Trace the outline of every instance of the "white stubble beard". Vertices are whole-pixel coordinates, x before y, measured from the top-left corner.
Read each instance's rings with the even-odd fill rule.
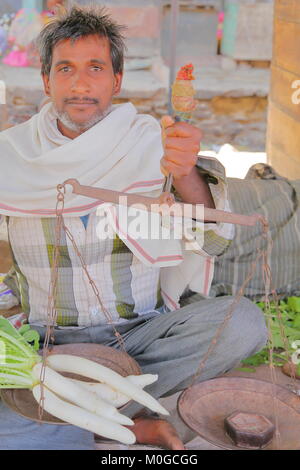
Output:
[[[57,116],[58,120],[68,129],[74,132],[82,133],[86,131],[91,128],[106,117],[110,113],[112,109],[112,105],[111,103],[105,111],[98,112],[93,116],[86,122],[80,124],[73,121],[70,117],[66,111],[61,112],[54,106]]]

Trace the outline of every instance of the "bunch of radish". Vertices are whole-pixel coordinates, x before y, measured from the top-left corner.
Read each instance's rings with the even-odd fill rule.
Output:
[[[117,408],[125,405],[128,401],[133,400],[150,409],[161,414],[168,415],[168,411],[164,408],[149,394],[142,389],[156,381],[158,376],[149,374],[124,377],[104,366],[84,358],[65,354],[52,354],[47,357],[46,364],[42,364],[42,358],[16,329],[6,320],[6,319],[0,318],[0,388],[26,388],[32,390],[33,396],[39,404],[42,399],[43,409],[55,417],[63,421],[90,431],[96,434],[127,444],[135,444],[135,434],[125,426],[133,426],[134,422],[129,418],[121,414]],[[86,382],[65,377],[60,372],[67,372],[89,378],[94,382]]]

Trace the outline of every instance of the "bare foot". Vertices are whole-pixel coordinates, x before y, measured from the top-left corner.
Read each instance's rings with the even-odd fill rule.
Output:
[[[127,427],[135,434],[137,443],[142,444],[162,447],[163,448],[173,450],[185,450],[184,444],[180,439],[175,429],[171,424],[166,421],[162,419],[156,419],[149,417],[145,416],[141,416],[137,418],[133,418],[135,425]]]

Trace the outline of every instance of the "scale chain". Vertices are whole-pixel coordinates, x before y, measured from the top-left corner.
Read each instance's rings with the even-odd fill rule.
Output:
[[[64,231],[71,242],[75,252],[79,259],[83,269],[87,277],[100,306],[101,310],[104,314],[108,322],[112,327],[118,343],[124,354],[129,357],[126,351],[124,341],[121,335],[114,326],[112,317],[104,306],[101,300],[98,288],[89,273],[85,262],[78,248],[74,238],[70,231],[66,226],[63,219],[65,196],[65,185],[57,185],[58,196],[57,194],[56,215],[55,238],[55,245],[53,253],[53,260],[51,268],[51,281],[49,287],[47,312],[47,325],[43,349],[43,363],[40,376],[41,390],[41,398],[39,404],[39,419],[42,420],[44,408],[44,386],[46,362],[49,351],[50,340],[54,345],[54,330],[57,318],[57,312],[55,304],[55,300],[57,296],[58,270],[59,250],[62,230]]]

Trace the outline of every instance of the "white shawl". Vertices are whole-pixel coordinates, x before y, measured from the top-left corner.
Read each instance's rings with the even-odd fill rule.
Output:
[[[162,188],[163,178],[160,169],[160,160],[163,154],[160,126],[155,119],[147,115],[139,115],[133,105],[129,103],[115,106],[107,117],[75,139],[70,139],[62,135],[57,128],[57,116],[51,103],[44,106],[40,112],[24,123],[0,133],[0,150],[1,160],[0,183],[0,214],[21,217],[55,217],[55,211],[57,195],[57,185],[70,178],[76,178],[80,184],[131,193],[138,193],[155,197],[159,196]],[[111,204],[110,222],[114,230],[138,258],[145,264],[157,267],[168,267],[166,273],[162,273],[163,290],[166,303],[173,306],[178,305],[179,296],[195,275],[195,261],[197,265],[197,271],[203,271],[203,258],[190,252],[183,263],[185,256],[181,240],[134,240],[126,234],[118,222],[118,210]],[[70,193],[66,195],[65,215],[69,217],[83,216],[95,210],[101,205],[101,201]],[[175,276],[170,272],[170,267],[182,263],[182,267]],[[179,271],[185,273],[182,280],[177,287]],[[190,270],[185,266],[191,266]]]
[[[121,191],[141,193],[156,190],[158,195],[163,181],[159,163],[162,155],[162,148],[159,125],[152,116],[138,115],[134,106],[128,103],[114,107],[111,113],[99,123],[73,140],[64,136],[58,131],[56,115],[51,104],[45,105],[39,113],[26,122],[0,133],[1,170],[0,175],[0,207],[1,213],[12,216],[55,216],[57,185],[69,178],[77,178],[80,184]],[[84,216],[99,205],[99,201],[76,195],[70,195],[66,203],[66,215],[71,216]]]

